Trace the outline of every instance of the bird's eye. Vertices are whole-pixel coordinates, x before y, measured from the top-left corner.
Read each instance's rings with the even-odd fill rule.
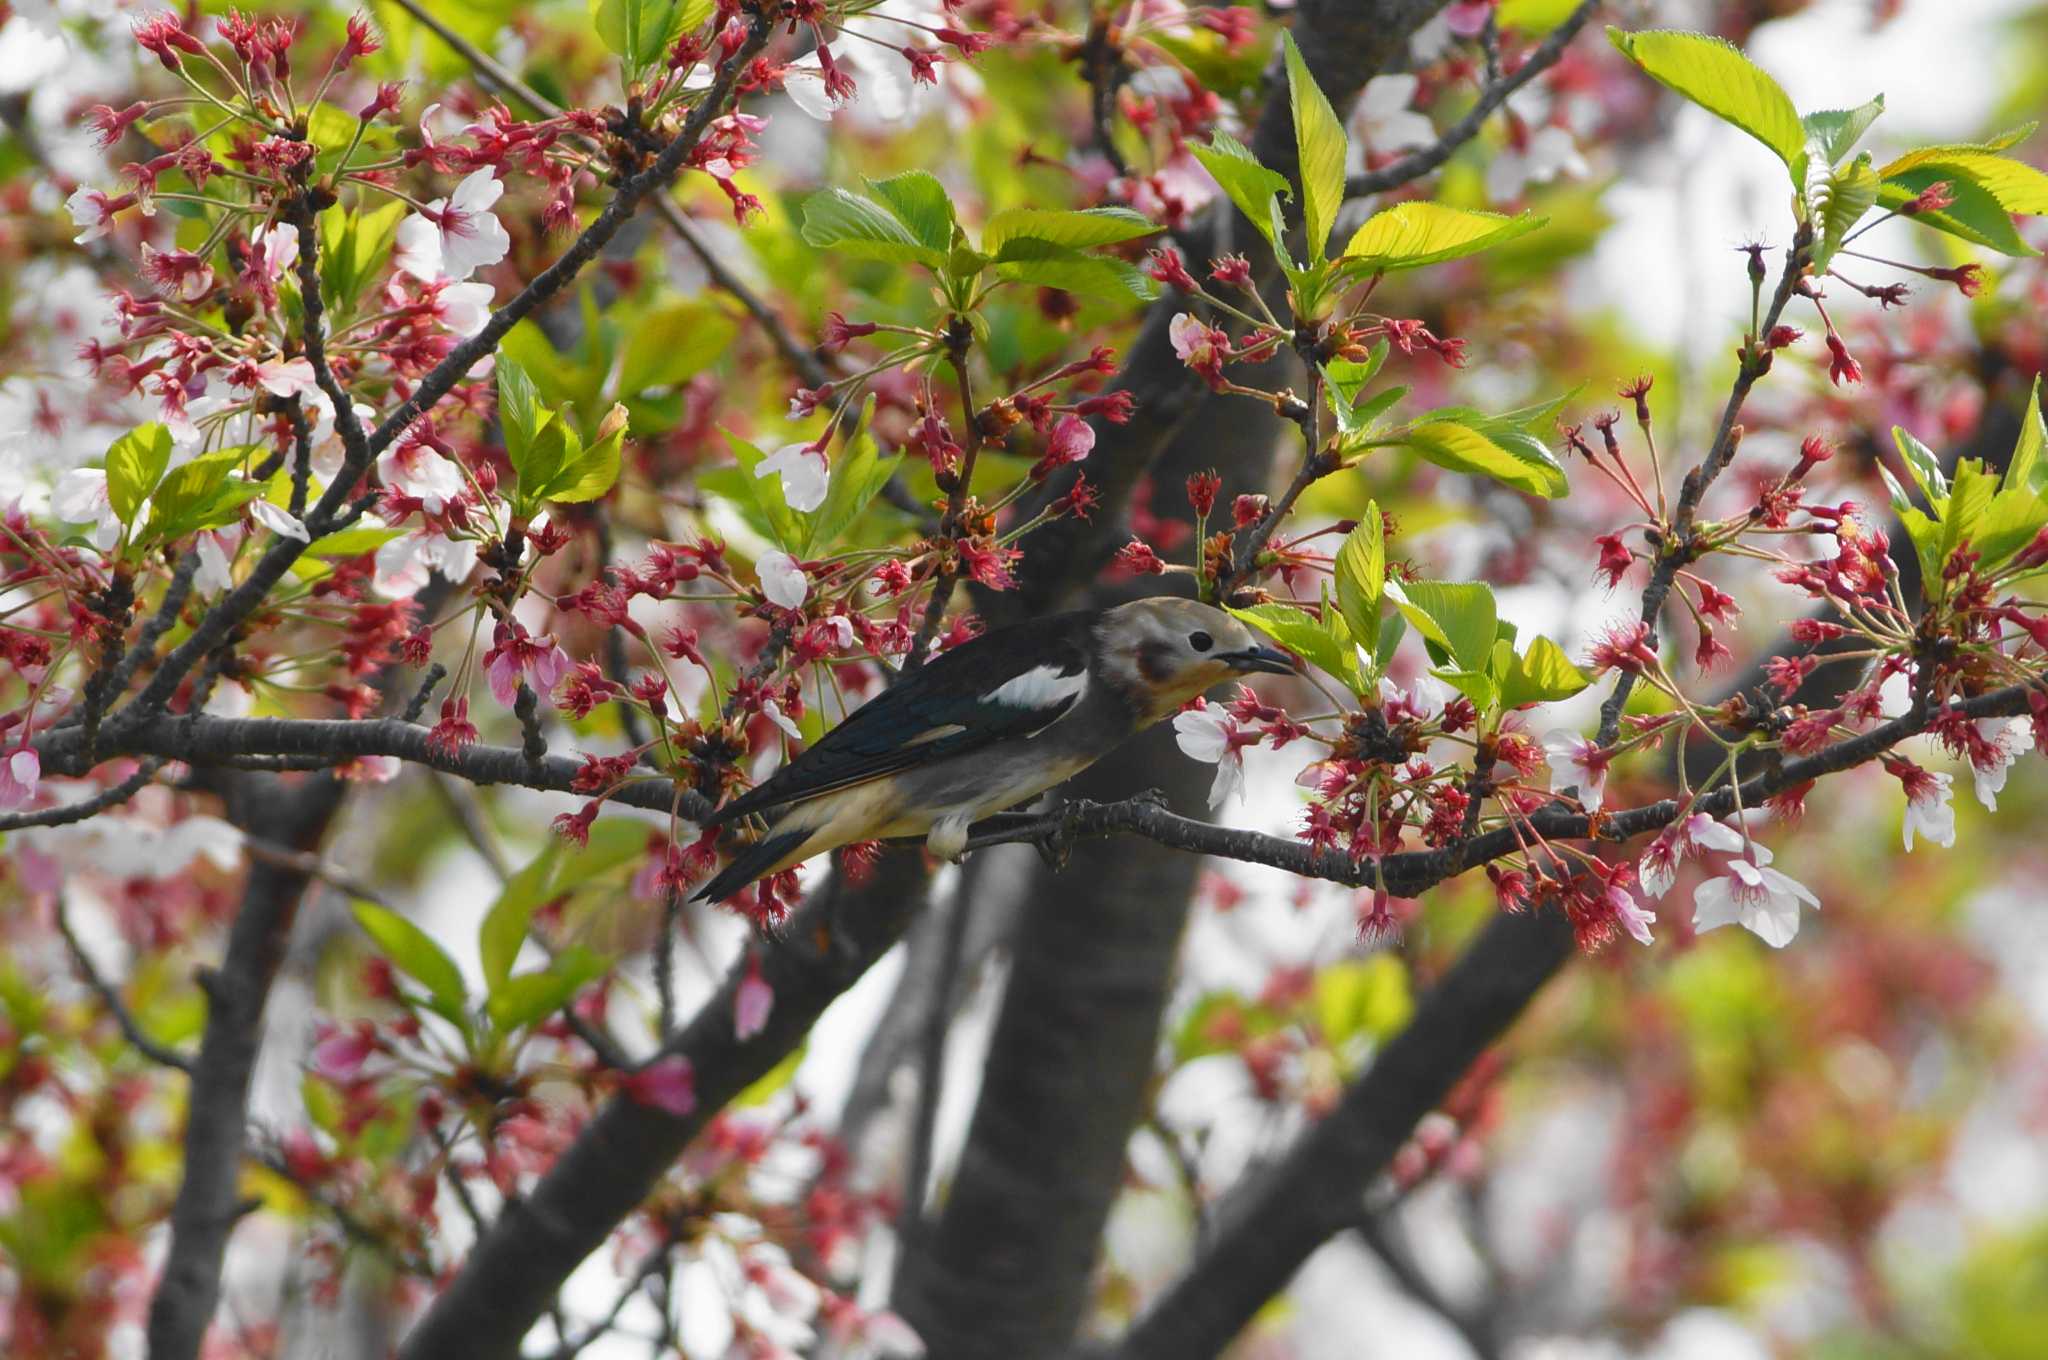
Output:
[[[1214,645],[1212,636],[1205,631],[1196,631],[1190,635],[1188,640],[1193,649],[1199,653],[1207,653]]]

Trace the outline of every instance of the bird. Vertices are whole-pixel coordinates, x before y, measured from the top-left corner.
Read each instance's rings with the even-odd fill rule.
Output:
[[[1293,656],[1259,641],[1244,624],[1218,608],[1178,597],[1155,596],[1104,609],[1060,613],[998,628],[941,653],[879,694],[756,787],[719,805],[700,824],[708,829],[756,814],[773,815],[767,830],[694,894],[694,901],[721,901],[763,878],[827,851],[857,841],[923,835],[928,851],[941,860],[959,860],[973,822],[1029,800],[1069,778],[1214,686],[1247,673],[1297,673]]]

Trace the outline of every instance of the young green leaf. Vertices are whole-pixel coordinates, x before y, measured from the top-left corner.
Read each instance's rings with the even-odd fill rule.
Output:
[[[1875,203],[1880,184],[1868,153],[1862,153],[1843,167],[1822,173],[1818,168],[1810,178],[1808,201],[1810,216],[1819,230],[1820,239],[1814,248],[1813,267],[1816,272],[1824,269],[1842,245],[1847,234]]]
[[[1937,510],[1950,494],[1949,484],[1942,470],[1939,456],[1902,427],[1894,426],[1892,431],[1896,446],[1909,471],[1922,491]]]
[[[1117,243],[1154,233],[1162,229],[1137,212],[1119,206],[1075,211],[1053,210],[1026,207],[1000,211],[989,218],[981,233],[981,251],[1000,259],[1003,245],[1013,239],[1027,238],[1073,249]]]
[[[165,474],[150,498],[150,514],[139,541],[173,541],[200,530],[221,527],[238,517],[241,507],[263,493],[263,483],[243,479],[239,474],[258,446],[237,446],[202,455]]]
[[[602,497],[616,482],[620,471],[622,442],[627,429],[628,417],[624,405],[615,404],[598,427],[596,441],[584,448],[570,436],[571,444],[555,474],[534,493],[535,499],[563,503],[588,502]],[[559,418],[553,425],[563,425]]]
[[[375,903],[358,899],[351,906],[358,923],[394,965],[426,987],[429,994],[443,1005],[458,1011],[467,1004],[467,992],[456,964],[434,940],[412,922]]]
[[[603,958],[579,946],[564,952],[548,969],[503,979],[490,988],[485,1008],[494,1028],[501,1032],[517,1031],[546,1019],[567,1006],[578,991],[601,974],[607,966]]]
[[[1348,640],[1340,640],[1307,612],[1284,605],[1268,603],[1244,608],[1228,608],[1230,614],[1347,685],[1353,684],[1356,676],[1356,652]]]
[[[1014,238],[1006,242],[994,269],[998,276],[1008,281],[1061,289],[1078,294],[1111,300],[1148,299],[1157,292],[1150,277],[1126,261],[1106,256],[1097,256],[1032,238]]]
[[[867,180],[868,189],[895,217],[919,244],[943,255],[952,249],[956,224],[953,206],[942,184],[927,171],[908,171],[882,180]]]
[[[1412,448],[1428,461],[1452,471],[1487,476],[1526,493],[1552,499],[1565,495],[1569,487],[1564,471],[1540,440],[1519,430],[1495,425],[1477,426],[1442,420],[1425,422],[1385,438],[1385,443]]]
[[[1539,229],[1548,220],[1525,212],[1514,216],[1459,208],[1433,202],[1417,200],[1405,202],[1371,216],[1349,239],[1339,263],[1348,274],[1360,274],[1408,269],[1471,255]]]
[[[1384,593],[1423,637],[1441,647],[1466,670],[1483,671],[1488,664],[1498,629],[1497,609],[1491,588],[1482,582],[1462,583],[1428,581],[1388,582]]]
[[[1338,604],[1353,639],[1370,650],[1376,646],[1380,630],[1380,603],[1384,587],[1386,565],[1383,521],[1376,502],[1369,502],[1363,514],[1340,546],[1334,562]]]
[[[2048,423],[2044,423],[2040,397],[2041,381],[2037,375],[2031,390],[2014,451],[2008,463],[2002,485],[2008,488],[2025,488],[2039,493],[2048,492],[2048,464],[2043,463],[2044,446],[2048,446]]]
[[[1323,262],[1337,213],[1343,201],[1348,142],[1340,120],[1306,66],[1291,33],[1283,32],[1283,45],[1301,181],[1301,200],[1310,261]]]
[[[824,501],[813,514],[806,554],[816,552],[824,545],[834,545],[861,516],[901,464],[900,456],[882,457],[869,431],[874,399],[870,396],[852,446],[833,462]]]
[[[2009,212],[2033,215],[2048,214],[2048,174],[2025,162],[1976,147],[1961,145],[1940,145],[1915,149],[1878,170],[1879,177],[1887,182],[1912,171],[1932,168],[1940,178],[1951,180],[1964,179],[1982,188]]]
[[[1856,144],[1884,109],[1884,96],[1880,93],[1867,103],[1853,109],[1816,111],[1801,117],[1801,124],[1810,142],[1818,146],[1826,163],[1831,166],[1837,164],[1853,150]]]
[[[1887,210],[1897,210],[1936,182],[1944,184],[1951,203],[1944,209],[1915,213],[1911,221],[2014,258],[2038,257],[2041,253],[2019,235],[2010,213],[1987,191],[1973,181],[1943,171],[1937,167],[1922,167],[1881,182],[1877,202]]]
[[[787,505],[779,476],[757,477],[754,470],[766,454],[753,444],[734,435],[730,431],[720,430],[740,466],[746,492],[763,516],[778,547],[793,554],[804,550],[809,537],[802,517]]]
[[[653,308],[634,318],[626,334],[615,391],[620,397],[633,398],[648,389],[674,387],[694,376],[730,350],[739,328],[727,311],[706,300],[687,300]]]
[[[898,263],[918,263],[934,269],[942,268],[947,258],[946,248],[925,245],[890,211],[874,201],[835,187],[814,195],[805,202],[801,237],[807,244],[853,258]]]
[[[529,452],[538,429],[549,414],[542,409],[534,383],[523,366],[502,351],[496,358],[496,378],[500,427],[510,461],[516,469]]]
[[[142,504],[154,493],[165,472],[172,449],[171,433],[165,425],[153,422],[138,426],[117,438],[109,448],[105,463],[108,497],[114,513],[124,525],[131,525]]]
[[[1502,707],[1512,709],[1534,702],[1551,702],[1571,697],[1590,685],[1590,680],[1553,641],[1539,635],[1532,639],[1523,653],[1515,657],[1502,676],[1500,684]]]
[[[1191,143],[1188,148],[1244,216],[1272,244],[1280,238],[1275,225],[1279,220],[1276,197],[1291,194],[1291,188],[1284,177],[1259,163],[1247,147],[1225,133],[1216,132],[1207,147]]]
[[[1745,131],[1776,153],[1787,165],[1797,189],[1806,179],[1806,131],[1790,98],[1777,81],[1752,63],[1740,49],[1720,38],[1698,33],[1667,30],[1650,30],[1631,33],[1610,26],[1607,31],[1612,43],[1655,80]]]

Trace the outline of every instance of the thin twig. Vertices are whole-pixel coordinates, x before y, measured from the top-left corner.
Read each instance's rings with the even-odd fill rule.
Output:
[[[82,977],[114,1018],[123,1035],[134,1048],[154,1063],[191,1075],[194,1063],[192,1057],[160,1043],[149,1036],[112,986],[97,969],[79,941],[69,919],[66,897],[60,892],[55,901],[55,923]]]
[[[130,800],[155,777],[164,762],[156,758],[142,761],[137,770],[118,783],[88,798],[70,804],[21,813],[0,815],[0,832],[65,825],[85,820]]]
[[[830,381],[830,374],[812,351],[797,341],[776,312],[715,253],[674,201],[664,194],[654,200],[655,211],[695,257],[715,286],[732,296],[758,322],[773,345],[807,386],[818,387]],[[487,82],[515,97],[546,118],[560,118],[566,111],[444,24],[416,0],[394,1],[472,66]]]
[[[1557,62],[1599,6],[1599,0],[1585,0],[1537,47],[1515,71],[1489,84],[1469,113],[1442,133],[1436,142],[1383,168],[1350,178],[1345,184],[1346,195],[1353,198],[1384,192],[1404,185],[1438,168],[1479,132],[1487,119],[1514,93]]]

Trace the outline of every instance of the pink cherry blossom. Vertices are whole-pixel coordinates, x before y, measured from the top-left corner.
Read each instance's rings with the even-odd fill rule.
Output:
[[[628,1075],[623,1082],[624,1092],[636,1102],[661,1110],[678,1119],[685,1118],[697,1107],[693,1068],[688,1059],[679,1055],[672,1055],[660,1059]]]
[[[514,703],[522,677],[539,696],[549,695],[570,667],[569,658],[551,638],[530,636],[520,624],[500,622],[496,627],[493,646],[484,654],[484,665],[491,690],[500,703],[508,707]]]

